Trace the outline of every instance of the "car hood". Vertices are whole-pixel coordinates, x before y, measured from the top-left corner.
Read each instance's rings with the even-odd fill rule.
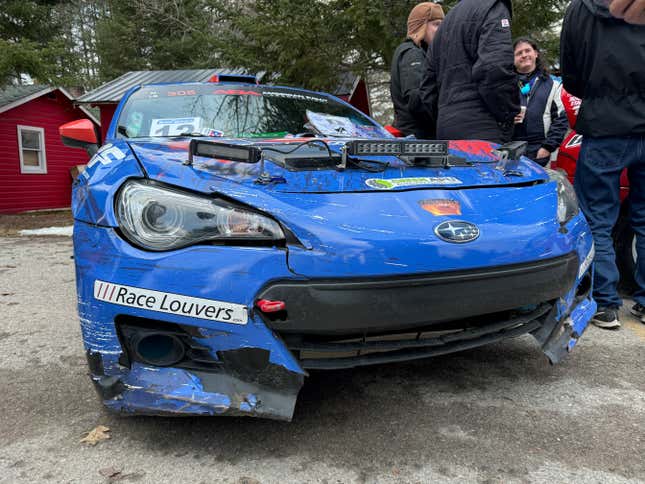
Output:
[[[195,178],[208,181],[211,186],[228,189],[231,183],[270,193],[337,193],[381,191],[385,190],[398,191],[426,188],[455,188],[516,185],[520,183],[528,184],[548,178],[543,170],[528,160],[507,162],[502,166],[497,158],[491,153],[498,145],[480,141],[456,141],[450,143],[450,154],[473,162],[473,166],[444,168],[410,167],[396,157],[378,157],[373,159],[390,164],[387,169],[379,173],[353,168],[340,172],[334,169],[325,169],[314,171],[290,171],[270,161],[254,164],[232,162],[196,157],[192,166],[182,165],[187,159],[188,141],[158,142],[131,142],[130,146],[151,178],[196,190]],[[263,144],[283,144],[285,150],[304,140],[268,140]],[[332,151],[339,153],[345,140],[334,140],[330,142]],[[258,179],[263,172],[269,176],[270,182],[264,185],[257,184]],[[241,143],[241,140],[226,140],[233,143]]]
[[[193,167],[181,165],[187,156],[185,146],[133,143],[132,147],[150,178],[199,192],[222,195],[270,214],[298,239],[289,245],[288,266],[293,273],[310,278],[396,276],[512,264],[559,256],[571,251],[572,244],[561,231],[556,219],[557,205],[556,186],[542,169],[529,162],[511,162],[504,170],[490,155],[491,144],[452,144],[452,153],[461,154],[470,149],[469,158],[476,163],[470,167],[442,169],[394,166],[379,174],[354,169],[338,172],[334,170],[291,172],[269,163],[264,164],[272,177],[282,179],[265,185],[257,183],[260,164],[222,163],[214,160],[196,159]],[[470,243],[458,244],[441,240],[436,231],[439,224],[451,221],[464,221],[477,225],[481,235]],[[389,185],[367,183],[375,179],[386,180]]]

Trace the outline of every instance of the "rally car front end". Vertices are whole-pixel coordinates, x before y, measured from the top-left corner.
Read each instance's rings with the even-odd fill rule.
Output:
[[[560,362],[578,341],[596,307],[591,297],[593,245],[588,226],[567,193],[557,193],[566,184],[555,174],[550,182],[508,188],[377,190],[359,193],[280,193],[232,184],[215,186],[208,173],[181,183],[197,189],[182,188],[167,167],[156,173],[150,164],[142,171],[126,143],[106,146],[74,190],[74,237],[79,313],[92,379],[106,407],[117,412],[150,414],[245,415],[291,420],[298,393],[309,370],[345,368],[411,360],[456,352],[523,335],[532,335],[552,363]]]
[[[590,229],[579,210],[572,187],[560,173],[546,172],[511,149],[479,141],[442,141],[394,140],[375,122],[331,96],[302,90],[250,84],[229,86],[197,83],[137,87],[123,97],[102,147],[91,123],[75,122],[60,128],[66,143],[87,148],[94,156],[73,187],[74,243],[79,317],[92,380],[106,408],[123,414],[186,415],[242,415],[291,420],[300,388],[309,372],[406,361],[457,352],[529,334],[552,364],[560,362],[574,347],[597,308],[591,296],[594,249]]]

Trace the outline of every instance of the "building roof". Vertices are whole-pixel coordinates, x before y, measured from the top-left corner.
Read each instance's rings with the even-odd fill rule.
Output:
[[[117,103],[128,89],[141,84],[148,84],[182,82],[206,82],[214,76],[249,76],[248,72],[243,69],[198,69],[194,70],[167,70],[145,71],[134,71],[128,72],[96,89],[85,94],[77,99],[77,103],[92,103],[96,104],[107,103]]]
[[[7,111],[54,91],[58,90],[73,103],[74,99],[68,91],[61,87],[54,87],[43,85],[35,85],[10,86],[0,90],[0,113]],[[81,106],[78,106],[80,110],[84,112],[90,119],[98,125],[100,125],[99,120],[87,109]]]
[[[76,103],[93,104],[109,104],[118,103],[127,90],[137,85],[148,84],[182,82],[205,82],[216,76],[249,76],[248,71],[241,69],[215,69],[181,70],[132,71],[124,74],[119,77],[76,99]],[[361,78],[350,72],[346,71],[339,74],[337,88],[331,93],[337,96],[351,96]],[[265,73],[261,73],[255,76],[259,79]]]
[[[36,98],[53,90],[49,86],[43,85],[34,85],[9,86],[0,90],[0,112],[5,111]]]

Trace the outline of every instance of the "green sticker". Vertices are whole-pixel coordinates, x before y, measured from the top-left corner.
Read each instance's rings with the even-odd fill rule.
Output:
[[[389,190],[406,187],[422,185],[461,185],[462,181],[453,177],[417,177],[415,178],[383,179],[370,179],[366,180],[367,187],[368,186],[375,189],[384,190]]]

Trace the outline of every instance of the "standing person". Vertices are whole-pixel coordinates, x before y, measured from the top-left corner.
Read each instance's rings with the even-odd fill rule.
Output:
[[[564,86],[567,91],[583,100],[575,128],[584,137],[577,166],[575,185],[580,204],[592,230],[596,249],[594,287],[594,297],[600,307],[591,322],[603,328],[620,328],[617,309],[623,304],[617,292],[619,275],[615,260],[612,232],[620,211],[620,175],[627,167],[630,184],[629,202],[631,223],[636,236],[637,261],[635,279],[638,288],[634,295],[635,303],[631,312],[645,321],[645,26],[633,25],[611,15],[607,0],[573,0],[565,16],[561,41],[561,62]]]
[[[519,141],[525,141],[529,144],[525,155],[545,167],[549,162],[553,153],[558,149],[568,131],[568,119],[561,99],[562,93],[562,84],[551,77],[541,58],[537,44],[533,40],[526,38],[519,38],[514,43],[515,69],[519,76],[521,100],[522,106],[526,107],[526,112],[516,117],[513,139]]]
[[[417,4],[410,12],[407,23],[407,38],[396,50],[394,54],[391,69],[391,84],[390,89],[395,112],[395,118],[393,126],[402,132],[405,136],[414,135],[420,139],[432,139],[435,135],[435,128],[432,118],[425,115],[420,102],[419,91],[422,74],[422,68],[428,47],[431,43],[444,17],[444,12],[440,5],[429,2]]]
[[[425,110],[437,118],[437,138],[442,139],[480,139],[498,142],[507,142],[512,139],[514,119],[520,111],[520,98],[517,76],[514,71],[511,29],[512,0],[461,0],[446,16],[429,50],[421,89]]]

